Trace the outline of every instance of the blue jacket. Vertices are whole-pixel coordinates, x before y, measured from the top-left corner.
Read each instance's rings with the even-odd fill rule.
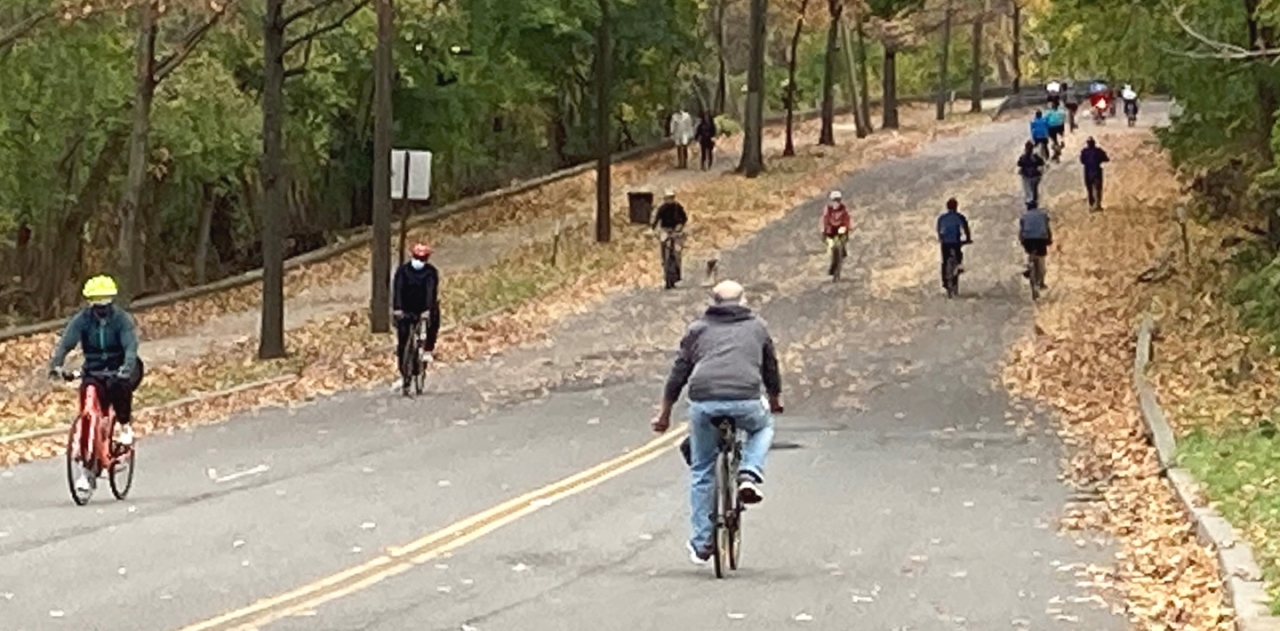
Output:
[[[964,237],[970,236],[967,218],[957,211],[946,211],[937,218],[937,231],[939,240],[942,244],[953,245],[961,243]]]
[[[91,308],[83,309],[70,320],[56,348],[50,363],[50,369],[62,366],[67,354],[79,344],[84,355],[84,370],[97,372],[114,371],[124,368],[129,371],[134,371],[137,356],[138,342],[132,317],[123,310],[113,306],[106,318],[100,318],[92,313]]]
[[[1028,210],[1020,217],[1019,226],[1019,239],[1024,240],[1043,240],[1052,243],[1052,235],[1049,217],[1045,211],[1037,208]]]
[[[1044,118],[1047,122],[1048,126],[1052,127],[1059,126],[1064,126],[1065,122],[1065,116],[1063,111],[1059,109],[1050,109],[1044,114]]]
[[[1042,118],[1033,119],[1030,123],[1031,138],[1035,140],[1040,140],[1047,139],[1049,135],[1049,124],[1047,120],[1042,117]]]

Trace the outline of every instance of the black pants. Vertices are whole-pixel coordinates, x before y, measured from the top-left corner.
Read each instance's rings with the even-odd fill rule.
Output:
[[[1102,202],[1103,180],[1103,176],[1102,172],[1092,173],[1085,172],[1085,182],[1090,208],[1101,208]]]
[[[676,148],[677,152],[677,158],[678,168],[683,169],[687,168],[688,160],[688,144],[677,144]]]
[[[124,425],[130,424],[133,398],[133,394],[142,381],[144,368],[141,358],[135,360],[135,367],[127,380],[115,378],[101,379],[86,375],[82,379],[80,390],[80,403],[83,407],[85,394],[88,386],[92,384],[98,387],[100,402],[100,413],[107,414],[109,409],[114,409],[117,421]]]
[[[713,160],[714,144],[705,142],[700,143],[701,159],[701,166],[702,170],[707,170],[713,167]]]
[[[962,265],[963,261],[963,253],[961,244],[949,244],[943,243],[941,246],[941,259],[942,261],[940,274],[945,288],[946,284],[946,263],[949,257],[954,254],[957,261],[957,265]]]
[[[1074,131],[1077,127],[1076,116],[1078,109],[1078,104],[1073,103],[1069,103],[1065,106],[1068,113],[1068,123],[1070,130]]]

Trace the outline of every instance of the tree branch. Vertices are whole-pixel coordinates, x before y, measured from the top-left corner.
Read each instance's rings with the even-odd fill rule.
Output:
[[[229,11],[233,10],[238,0],[229,0],[222,8],[216,11],[214,15],[197,27],[188,32],[175,50],[157,63],[154,80],[157,85],[161,82],[179,66],[184,62],[208,33]]]
[[[4,51],[33,30],[40,24],[46,20],[53,17],[56,13],[53,7],[49,7],[28,16],[9,29],[0,32],[0,51]]]
[[[285,17],[283,23],[286,26],[310,14],[339,2],[341,0],[317,0],[317,1]]]
[[[1201,59],[1241,60],[1268,59],[1274,60],[1280,57],[1280,49],[1272,49],[1264,48],[1251,50],[1234,44],[1213,39],[1198,31],[1187,22],[1183,15],[1186,5],[1181,5],[1174,7],[1170,7],[1172,16],[1184,33],[1206,47],[1210,48],[1214,52],[1206,52],[1184,51],[1175,53],[1182,56]]]
[[[308,71],[308,67],[311,56],[313,40],[308,40],[304,49],[304,55],[301,65],[295,68],[286,69],[284,76],[285,79],[295,76],[299,76],[304,74]]]
[[[298,45],[309,41],[323,34],[333,31],[341,27],[347,20],[369,4],[371,0],[359,0],[347,11],[334,21],[326,25],[314,29],[300,37],[290,40],[284,46],[283,52],[287,53]]]

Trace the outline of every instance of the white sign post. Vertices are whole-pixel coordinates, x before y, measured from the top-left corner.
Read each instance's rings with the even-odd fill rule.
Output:
[[[393,149],[391,161],[391,198],[424,201],[430,199],[432,159],[433,154],[429,151]]]

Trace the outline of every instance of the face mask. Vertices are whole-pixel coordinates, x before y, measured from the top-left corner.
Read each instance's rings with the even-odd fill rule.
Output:
[[[426,264],[424,261],[417,259],[412,259],[410,262],[412,267],[416,270],[420,270],[424,269]]]
[[[111,315],[113,307],[110,303],[103,305],[91,305],[91,312],[95,317],[105,319]]]

